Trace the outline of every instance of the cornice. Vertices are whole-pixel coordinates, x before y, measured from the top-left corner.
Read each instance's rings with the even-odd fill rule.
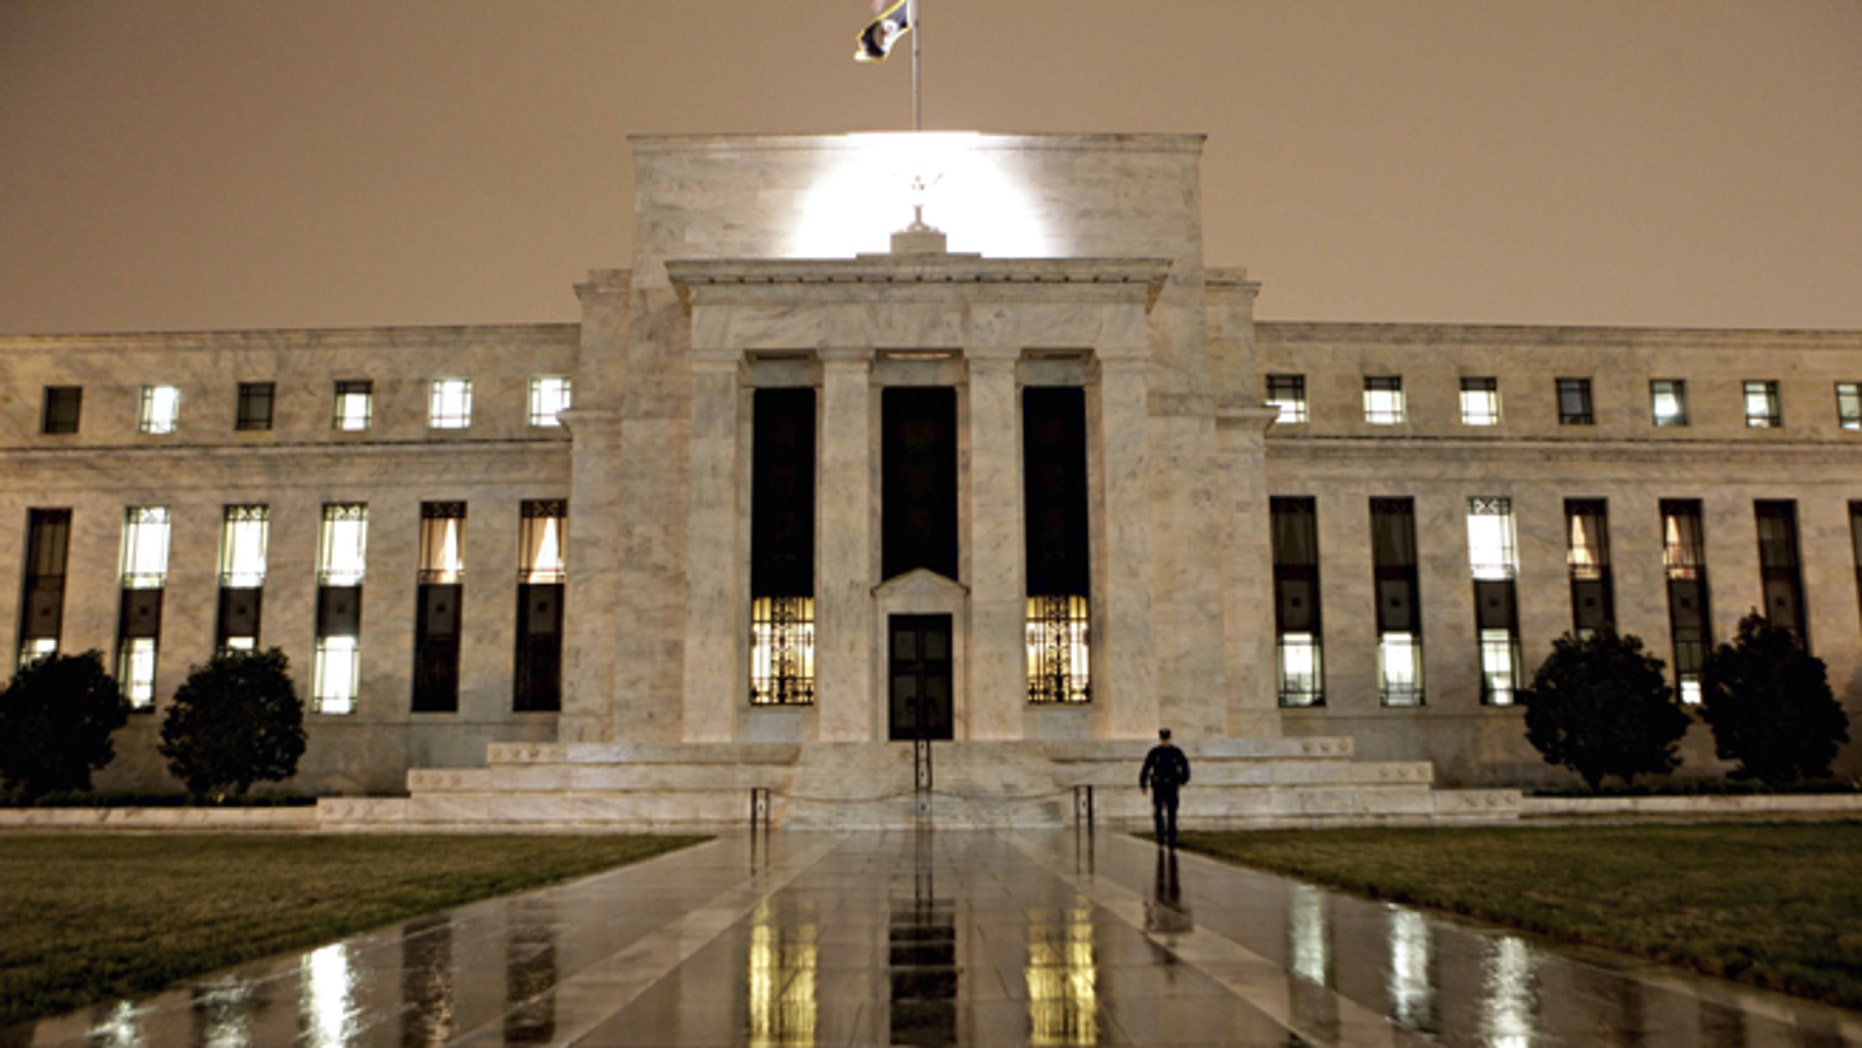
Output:
[[[417,350],[486,343],[515,346],[575,349],[579,344],[581,325],[572,323],[309,329],[263,329],[211,331],[20,335],[0,335],[0,354],[19,352],[119,352],[131,350],[217,351],[321,351],[339,349],[362,349],[384,351]]]
[[[712,289],[818,288],[876,286],[899,288],[970,288],[991,286],[1042,293],[1043,289],[1124,288],[1143,291],[1146,311],[1153,306],[1169,274],[1171,260],[1149,258],[989,259],[967,254],[932,255],[866,255],[851,259],[680,259],[665,261],[667,273],[687,310]]]

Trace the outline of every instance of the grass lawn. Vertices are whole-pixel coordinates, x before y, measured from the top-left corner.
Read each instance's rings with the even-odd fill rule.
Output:
[[[1580,827],[1360,829],[1183,834],[1182,847],[1378,898],[1436,908],[1575,942],[1607,947],[1854,1008],[1862,1008],[1862,822],[1839,823],[1590,826]]]
[[[229,835],[129,835],[0,834],[0,1026],[68,1010],[91,1001],[150,992],[170,982],[491,896],[526,889],[641,860],[703,840],[696,837],[393,837]]]

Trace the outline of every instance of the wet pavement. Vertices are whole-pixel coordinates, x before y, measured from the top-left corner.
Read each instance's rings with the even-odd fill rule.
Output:
[[[1603,954],[1557,952],[1537,941],[1158,849],[1119,833],[952,831],[739,835],[555,888],[496,899],[220,974],[138,1003],[117,1002],[0,1033],[0,1048],[29,1045],[126,1048],[275,1046],[584,1045],[1232,1045],[1862,1045],[1862,1016]]]

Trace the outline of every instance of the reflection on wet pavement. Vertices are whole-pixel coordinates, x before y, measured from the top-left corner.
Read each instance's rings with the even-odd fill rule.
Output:
[[[1602,954],[1568,955],[1527,939],[1173,853],[1116,833],[933,831],[759,835],[722,840],[579,882],[472,906],[215,975],[137,1003],[112,1002],[0,1034],[0,1048],[53,1045],[98,1048],[505,1045],[911,1045],[1487,1045],[1620,1044],[1750,1046],[1862,1046],[1862,1016]]]

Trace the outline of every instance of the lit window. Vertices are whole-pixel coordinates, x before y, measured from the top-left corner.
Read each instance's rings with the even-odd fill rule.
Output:
[[[1509,498],[1498,497],[1475,497],[1470,500],[1467,520],[1471,570],[1476,580],[1501,580],[1514,578],[1517,571],[1514,524]]]
[[[222,586],[240,588],[262,587],[266,577],[269,510],[266,505],[231,505],[224,508],[220,558],[220,580]]]
[[[1744,396],[1746,421],[1749,428],[1778,428],[1782,423],[1781,407],[1777,382],[1772,380],[1744,382]]]
[[[124,639],[119,657],[118,675],[122,694],[133,709],[142,710],[152,709],[155,701],[155,678],[157,658],[157,639],[153,637],[133,637]]]
[[[1401,376],[1365,376],[1363,391],[1363,405],[1366,422],[1377,425],[1392,425],[1405,423],[1406,411]]]
[[[1501,628],[1489,628],[1479,630],[1483,701],[1493,705],[1510,705],[1514,702],[1517,677],[1516,641],[1511,630]]]
[[[546,584],[563,582],[566,576],[566,502],[559,500],[539,500],[523,502],[520,526],[520,553],[519,582],[525,584]]]
[[[530,382],[529,409],[530,425],[537,427],[556,427],[561,425],[558,414],[569,409],[571,405],[572,379],[564,376],[534,376]]]
[[[139,432],[147,434],[169,434],[175,431],[178,420],[180,393],[178,387],[167,385],[144,385],[142,389],[138,424]]]
[[[1836,397],[1838,417],[1841,428],[1853,431],[1862,430],[1862,384],[1851,382],[1836,383]]]
[[[337,635],[318,638],[313,669],[313,690],[316,712],[328,714],[347,714],[354,711],[359,685],[359,641],[357,637]]]
[[[463,529],[465,524],[466,508],[464,502],[423,502],[419,552],[419,582],[450,585],[461,583],[463,575]]]
[[[1680,427],[1689,425],[1685,380],[1677,379],[1651,380],[1651,410],[1654,424],[1659,427]]]
[[[1313,633],[1284,633],[1278,639],[1278,691],[1280,705],[1290,707],[1309,707],[1323,704],[1323,693],[1319,642]]]
[[[1663,556],[1669,602],[1671,635],[1674,651],[1673,668],[1678,692],[1683,703],[1694,704],[1701,701],[1700,673],[1711,644],[1709,593],[1705,559],[1702,508],[1698,500],[1663,499],[1660,504],[1663,533]]]
[[[796,705],[813,703],[815,696],[815,624],[812,598],[804,596],[756,597],[752,604],[751,699],[754,705]]]
[[[467,428],[470,424],[472,393],[470,379],[437,379],[431,383],[429,418],[430,427],[438,429],[456,429]]]
[[[1028,597],[1026,630],[1027,652],[1028,698],[1031,703],[1083,703],[1090,700],[1090,656],[1088,598],[1080,595],[1039,595]]]
[[[1497,426],[1500,421],[1500,399],[1495,378],[1487,377],[1465,378],[1461,379],[1460,405],[1463,424],[1469,426]]]
[[[158,589],[164,587],[170,540],[170,518],[168,507],[132,507],[127,510],[122,551],[122,587],[126,589]]]
[[[1590,380],[1586,378],[1561,378],[1556,380],[1560,425],[1593,425],[1594,421]]]
[[[74,434],[78,432],[81,411],[82,387],[70,386],[49,386],[44,388],[43,397],[41,432],[47,434]]]
[[[1278,409],[1277,422],[1284,424],[1309,422],[1309,415],[1304,376],[1299,374],[1271,374],[1266,376],[1267,390],[1267,405]]]
[[[370,428],[372,419],[372,382],[368,380],[343,380],[335,382],[333,428],[344,431],[362,431]]]
[[[319,583],[325,586],[358,586],[363,582],[366,550],[367,504],[329,504],[324,507],[319,564]]]
[[[1412,706],[1421,704],[1423,694],[1420,638],[1408,632],[1385,632],[1380,635],[1378,656],[1380,697],[1383,704],[1393,706]]]
[[[236,431],[267,431],[272,429],[275,386],[272,382],[239,383],[236,407]]]
[[[56,637],[26,638],[22,643],[18,663],[21,668],[56,654],[59,641]]]

